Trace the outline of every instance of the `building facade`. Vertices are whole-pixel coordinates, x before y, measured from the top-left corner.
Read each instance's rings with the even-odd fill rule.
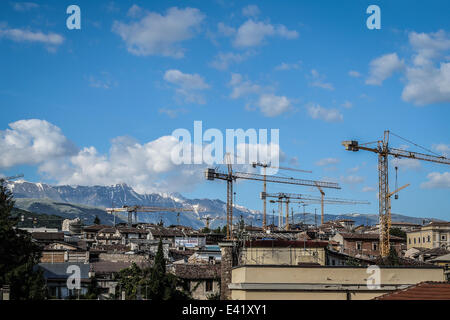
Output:
[[[420,227],[413,231],[407,232],[407,249],[414,248],[426,248],[430,249],[435,248],[450,248],[450,222],[432,222],[428,224]]]

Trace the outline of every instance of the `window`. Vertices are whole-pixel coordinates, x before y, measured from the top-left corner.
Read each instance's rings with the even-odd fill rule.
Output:
[[[442,241],[446,241],[446,235],[442,235],[441,238]]]
[[[411,238],[408,239],[409,243],[410,245],[411,243]]]
[[[431,238],[429,234],[427,238],[428,242],[431,242]]]
[[[377,242],[373,242],[372,245],[372,250],[374,251],[378,250],[378,243]]]
[[[414,244],[416,244],[416,238],[414,238]]]
[[[361,242],[357,242],[356,244],[356,248],[357,250],[361,250],[362,246],[362,243]]]
[[[335,266],[333,265],[335,265],[335,260],[333,258],[331,261],[331,265]]]
[[[418,243],[422,242],[421,241],[421,239],[422,238],[418,237]]]
[[[425,243],[425,237],[423,237],[423,243]]]
[[[212,291],[213,289],[213,280],[206,280],[205,287],[205,291],[208,292]]]

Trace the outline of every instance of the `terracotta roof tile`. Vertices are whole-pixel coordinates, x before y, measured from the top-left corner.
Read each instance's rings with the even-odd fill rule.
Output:
[[[450,300],[450,282],[423,282],[402,290],[398,290],[375,298],[377,300]]]
[[[175,275],[183,279],[220,279],[221,268],[220,264],[175,264],[174,267]]]

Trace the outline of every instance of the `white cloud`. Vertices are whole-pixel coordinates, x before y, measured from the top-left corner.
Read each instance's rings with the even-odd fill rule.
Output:
[[[30,11],[28,10],[39,8],[39,5],[35,3],[29,2],[15,2],[11,3],[12,6],[15,11],[23,12],[26,11]]]
[[[226,70],[232,64],[236,64],[241,62],[247,59],[251,56],[251,52],[246,52],[245,54],[241,54],[229,52],[227,53],[219,52],[215,57],[213,61],[209,64],[213,67],[219,70]]]
[[[28,164],[37,164],[52,159],[73,154],[77,151],[74,145],[64,136],[59,128],[45,120],[33,119],[17,121],[9,124],[10,128],[0,132],[0,148],[1,152],[0,163],[0,167],[7,168],[17,165]]]
[[[196,74],[190,74],[184,73],[178,70],[172,69],[166,71],[164,76],[164,80],[177,86],[176,92],[184,98],[185,102],[192,103],[205,104],[205,98],[197,92],[203,90],[210,88],[209,86],[200,75]]]
[[[277,116],[285,112],[290,110],[292,108],[290,100],[284,96],[277,96],[273,94],[262,94],[259,99],[257,105],[263,114],[268,117],[272,117]]]
[[[235,34],[236,32],[237,31],[233,28],[224,24],[223,22],[219,22],[217,25],[218,29],[218,32],[226,36],[231,36]]]
[[[299,69],[301,65],[301,61],[300,61],[296,63],[286,63],[284,62],[279,65],[275,67],[275,70],[280,71],[296,69]]]
[[[317,70],[313,69],[311,71],[312,82],[310,82],[310,85],[314,87],[318,87],[329,90],[334,90],[334,86],[330,83],[328,83],[324,81],[326,77],[323,75],[319,74],[319,73]]]
[[[67,150],[66,144],[71,145],[61,133],[60,129],[49,123],[41,120],[22,120],[10,125],[14,129],[3,132],[0,141],[3,153],[1,158],[2,164],[8,161],[7,165],[18,165],[23,163],[38,164],[40,173],[46,178],[54,180],[59,184],[82,185],[108,185],[120,183],[126,183],[139,192],[182,191],[192,190],[196,184],[204,182],[203,170],[206,164],[192,165],[185,164],[177,165],[172,161],[172,153],[175,147],[179,147],[181,142],[173,136],[163,136],[146,143],[140,143],[129,137],[118,137],[112,140],[109,152],[101,153],[93,146],[85,147],[80,150]],[[242,156],[256,150],[260,159],[274,163],[284,156],[277,144],[247,144],[236,145],[236,154]]]
[[[416,159],[406,158],[395,158],[391,161],[391,165],[396,166],[401,170],[411,169],[416,170],[420,168],[421,166],[420,161]]]
[[[362,192],[375,192],[376,190],[376,188],[367,186],[362,188]]]
[[[233,44],[237,47],[247,47],[258,46],[262,44],[267,36],[279,36],[288,39],[294,39],[298,37],[298,32],[289,30],[283,25],[274,26],[270,24],[262,22],[256,22],[252,19],[248,19],[245,23],[241,25],[237,31],[236,37]]]
[[[120,36],[125,41],[128,51],[133,54],[142,56],[151,55],[159,55],[180,58],[184,56],[184,49],[178,45],[181,42],[190,39],[194,36],[195,30],[199,27],[205,16],[197,9],[193,8],[179,9],[176,7],[169,8],[165,16],[155,12],[149,12],[140,20],[128,23],[115,21],[112,30]]]
[[[352,70],[348,72],[349,76],[357,78],[359,78],[361,75],[358,71]]]
[[[364,177],[355,175],[348,175],[346,176],[341,176],[341,180],[343,183],[352,184],[358,184],[364,182]]]
[[[141,16],[144,12],[144,10],[142,8],[135,4],[133,4],[129,9],[127,13],[127,16],[134,18],[137,18]]]
[[[84,185],[108,185],[126,182],[139,192],[173,191],[191,188],[194,184],[202,181],[202,174],[200,166],[186,165],[176,166],[171,159],[172,149],[179,143],[177,139],[171,136],[164,136],[150,142],[141,144],[128,137],[119,137],[113,140],[108,154],[100,154],[95,147],[85,147],[78,154],[63,160],[55,160],[47,162],[39,167],[39,171],[47,177],[57,180],[59,184]]]
[[[13,41],[18,42],[35,42],[40,43],[51,46],[56,46],[61,45],[64,41],[64,37],[58,34],[51,32],[47,34],[39,31],[36,32],[24,29],[0,27],[0,38],[4,37]]]
[[[449,157],[450,155],[450,145],[445,144],[441,143],[442,144],[435,144],[432,146],[434,150],[435,150],[445,156],[445,157]]]
[[[242,13],[244,16],[251,17],[255,17],[260,14],[260,11],[257,5],[248,5],[242,9]]]
[[[366,84],[373,85],[381,85],[383,81],[391,76],[394,72],[402,70],[404,67],[404,61],[399,59],[396,53],[389,53],[391,54],[386,54],[371,61],[370,64],[369,76],[366,80]]]
[[[89,82],[89,86],[96,88],[109,89],[118,85],[116,81],[112,79],[111,75],[107,72],[101,72],[100,75],[96,76],[89,76],[88,80]]]
[[[310,105],[308,108],[308,112],[312,119],[319,119],[328,122],[338,122],[343,121],[343,115],[336,109],[330,109],[324,108],[317,104],[318,105]]]
[[[433,172],[427,175],[428,181],[425,182],[421,184],[421,188],[427,189],[446,188],[450,188],[450,172],[439,173],[437,172]]]
[[[251,81],[247,80],[244,81],[242,75],[240,74],[234,73],[231,75],[231,79],[229,83],[229,84],[232,88],[232,92],[231,92],[230,96],[232,99],[236,99],[250,94],[256,94],[260,93],[262,88],[258,85],[257,84],[253,84]]]
[[[404,72],[405,85],[401,95],[403,100],[420,106],[429,104],[450,102],[450,64],[449,60],[450,40],[450,35],[442,29],[440,31],[432,33],[425,33],[409,32],[409,45],[413,53],[407,64],[399,59],[396,53],[388,54],[373,60],[370,65],[370,75],[366,80],[366,84],[379,85],[396,71],[400,71]]]
[[[183,108],[174,109],[166,108],[161,108],[157,111],[161,114],[165,114],[171,118],[176,118],[179,114],[183,114],[187,112],[187,110]]]
[[[335,158],[325,158],[320,160],[315,163],[318,166],[326,166],[339,163],[340,161],[339,159]]]
[[[409,41],[414,52],[412,65],[407,67],[406,72],[406,76],[407,82],[402,93],[402,100],[415,103],[417,105],[422,105],[434,103],[446,102],[450,102],[450,63],[441,60],[448,60],[448,56],[445,56],[450,49],[450,35],[442,30],[434,33],[421,33],[411,32],[409,35]]]
[[[347,100],[341,105],[345,108],[352,108],[353,104],[349,101]]]

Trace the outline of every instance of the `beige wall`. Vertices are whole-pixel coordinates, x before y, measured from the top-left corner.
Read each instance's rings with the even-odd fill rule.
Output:
[[[220,290],[220,286],[219,281],[215,280],[213,280],[213,286],[212,291],[206,291],[206,281],[204,280],[192,280],[191,282],[190,280],[190,285],[192,297],[197,300],[207,300],[209,296],[218,293]]]
[[[232,290],[231,299],[248,299],[271,300],[275,299],[294,300],[311,299],[315,300],[328,299],[347,299],[347,291],[350,292],[350,299],[370,299],[399,288],[425,281],[445,281],[443,269],[439,268],[380,268],[381,290],[370,290],[367,286],[367,279],[369,275],[366,268],[350,267],[294,267],[264,266],[243,266],[232,269],[232,282],[230,286]]]
[[[444,226],[424,226],[420,230],[409,232],[407,234],[407,248],[409,249],[413,247],[428,248],[437,248],[443,245],[450,247],[450,227]],[[430,242],[428,242],[428,236],[430,236]],[[445,236],[445,240],[442,240],[442,236]],[[425,236],[425,243],[422,241]],[[414,244],[414,239],[417,241]],[[420,243],[418,242],[420,237]]]
[[[318,263],[321,265],[325,265],[325,248],[281,248],[277,247],[275,248],[247,248],[242,250],[241,264],[246,265],[254,265],[252,264],[263,265],[271,264],[280,265],[298,265],[298,263]]]

